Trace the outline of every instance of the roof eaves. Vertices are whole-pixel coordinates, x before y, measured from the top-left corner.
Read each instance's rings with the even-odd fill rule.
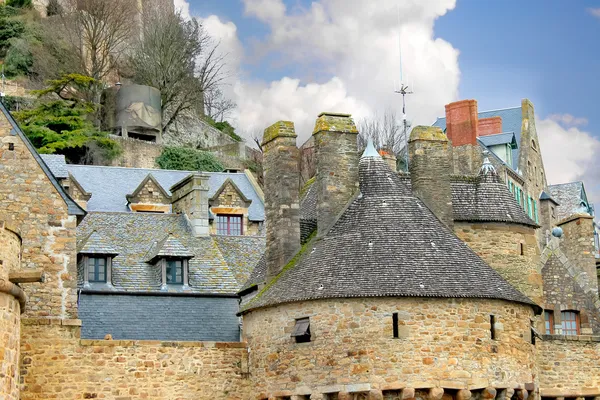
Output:
[[[5,115],[12,127],[11,134],[19,136],[25,145],[44,172],[52,184],[66,203],[67,209],[69,215],[85,216],[86,212],[73,200],[59,183],[47,165],[29,140],[23,132],[8,110],[4,106],[0,101],[0,109],[4,115]]]

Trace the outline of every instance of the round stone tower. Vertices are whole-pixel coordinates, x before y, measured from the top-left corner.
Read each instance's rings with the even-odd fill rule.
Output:
[[[9,271],[18,269],[20,265],[21,253],[21,238],[15,231],[6,226],[4,222],[0,220],[0,398],[8,400],[19,400],[19,357],[20,335],[20,315],[23,310],[25,302],[24,292],[16,285],[9,281]]]
[[[540,309],[505,280],[460,240],[401,181],[370,144],[359,162],[359,193],[339,214],[328,231],[306,243],[291,261],[258,294],[242,307],[245,340],[249,347],[249,372],[254,385],[256,399],[337,400],[413,399],[450,400],[527,398],[530,391],[535,391],[535,347],[530,340],[530,320]]]

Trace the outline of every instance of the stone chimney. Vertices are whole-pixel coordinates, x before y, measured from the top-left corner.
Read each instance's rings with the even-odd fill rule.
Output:
[[[452,168],[451,162],[453,149],[443,132],[439,127],[417,126],[411,132],[408,144],[410,177],[413,191],[442,222],[451,230],[453,229],[453,218],[452,195],[450,179]]]
[[[395,155],[392,150],[385,148],[383,148],[379,150],[379,154],[388,165],[392,171],[397,171],[397,159]]]
[[[196,237],[209,236],[209,207],[208,196],[209,184],[208,186],[209,175],[200,173],[193,173],[171,187],[170,190],[172,194],[172,206],[173,212],[185,214],[189,220],[191,224],[193,232]]]
[[[478,135],[483,136],[502,133],[502,118],[499,116],[492,117],[479,119],[478,124]]]
[[[296,145],[296,136],[293,123],[288,121],[279,121],[267,128],[264,132],[262,144],[263,150],[263,163],[267,245],[266,252],[267,274],[267,283],[280,273],[284,267],[300,248],[299,197],[299,151]]]
[[[313,133],[315,141],[316,172],[317,204],[317,215],[318,235],[322,235],[327,232],[354,193],[358,192],[358,160],[357,137],[358,131],[350,115],[324,112],[318,116]]]
[[[477,100],[463,100],[445,105],[446,115],[446,136],[451,141],[453,148],[452,152],[454,159],[453,161],[455,174],[477,174],[482,161],[479,148],[477,141],[479,134],[478,130],[479,126],[477,104]]]

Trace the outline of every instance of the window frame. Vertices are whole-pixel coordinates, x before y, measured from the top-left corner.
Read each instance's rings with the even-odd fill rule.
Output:
[[[312,341],[312,334],[310,328],[310,317],[295,318],[295,322],[293,330],[290,337],[293,337],[296,343],[308,343]]]
[[[575,336],[580,335],[580,316],[579,311],[575,310],[561,310],[561,322],[562,334],[566,336]],[[575,324],[575,329],[567,329],[565,325],[567,321]],[[574,315],[574,319],[565,319],[566,314],[570,314]]]
[[[554,310],[544,310],[545,333],[546,334],[550,334],[550,335],[554,334]]]
[[[168,288],[169,286],[174,287],[178,287],[189,288],[189,261],[187,258],[173,257],[165,257],[160,260],[162,289]],[[181,274],[182,282],[170,282],[167,272],[168,264],[170,262],[177,262],[177,261],[181,262]]]
[[[179,259],[166,259],[166,283],[172,285],[183,285],[183,273],[184,267],[183,260]]]
[[[244,216],[241,214],[216,214],[216,234],[223,236],[242,236],[244,233],[244,226],[243,228]],[[239,217],[239,232],[232,233],[232,227],[238,224],[232,224],[232,220]],[[225,219],[225,233],[221,229],[223,223],[220,219]]]
[[[112,260],[113,256],[104,254],[83,254],[80,261],[78,261],[82,263],[83,275],[83,286],[90,286],[90,284],[103,284],[112,285]],[[104,273],[105,280],[101,281],[101,280],[96,281],[96,280],[89,281],[90,269],[90,259],[95,259],[94,258],[105,259],[105,275]]]
[[[91,283],[107,283],[107,278],[108,266],[107,257],[102,256],[94,256],[92,257],[87,257],[87,281]],[[99,279],[101,267],[103,269],[102,274],[104,278],[103,279]],[[93,275],[93,279],[90,279],[90,274]],[[100,265],[100,261],[102,261],[102,265]]]

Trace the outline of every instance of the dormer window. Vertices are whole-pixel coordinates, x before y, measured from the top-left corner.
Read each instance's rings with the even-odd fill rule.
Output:
[[[166,284],[184,284],[184,270],[183,266],[184,264],[184,260],[166,260]]]
[[[243,224],[242,220],[243,216],[239,215],[217,215],[217,235],[242,235],[243,231]]]
[[[107,258],[103,257],[93,256],[95,257],[87,257],[88,271],[87,275],[88,281],[94,283],[94,282],[107,283]]]

